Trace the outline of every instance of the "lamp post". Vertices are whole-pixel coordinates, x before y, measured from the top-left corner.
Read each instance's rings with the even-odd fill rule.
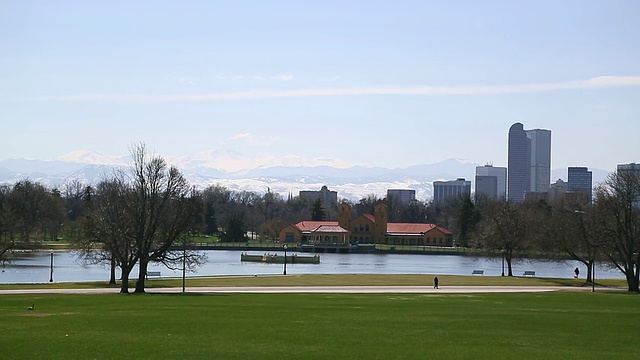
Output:
[[[283,245],[284,253],[284,266],[283,275],[286,275],[287,256],[287,245],[285,244]]]
[[[50,255],[50,278],[49,282],[53,282],[53,252],[51,252]]]
[[[182,293],[185,293],[186,283],[186,238],[183,244],[182,264]]]
[[[503,248],[502,253],[502,271],[501,276],[504,277],[505,275],[504,269],[505,261],[505,252]]]
[[[592,292],[595,292],[595,269],[596,265],[595,258],[592,265]]]

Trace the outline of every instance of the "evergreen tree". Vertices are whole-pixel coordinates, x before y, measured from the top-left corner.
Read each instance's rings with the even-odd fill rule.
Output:
[[[323,208],[321,199],[316,199],[318,200],[315,200],[311,207],[311,220],[314,221],[321,221],[325,219],[325,212]]]

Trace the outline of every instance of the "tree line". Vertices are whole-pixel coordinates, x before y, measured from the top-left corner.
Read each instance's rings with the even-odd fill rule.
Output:
[[[640,280],[640,172],[622,172],[610,173],[606,180],[595,187],[593,201],[586,196],[565,196],[555,203],[551,204],[544,200],[525,201],[521,203],[502,201],[480,201],[476,204],[463,205],[459,207],[458,224],[460,231],[458,238],[465,239],[467,246],[474,248],[481,252],[497,252],[503,256],[507,265],[508,276],[513,276],[512,267],[512,259],[536,257],[549,260],[571,259],[582,263],[587,269],[587,282],[593,282],[591,278],[596,261],[612,266],[621,272],[625,277],[629,291],[638,292]]]
[[[198,191],[187,182],[178,169],[167,164],[162,157],[149,155],[143,143],[131,148],[132,164],[128,170],[116,170],[94,186],[71,180],[62,190],[51,189],[30,180],[22,180],[12,185],[0,185],[0,262],[7,251],[28,249],[42,241],[54,241],[63,236],[72,240],[82,258],[90,262],[104,262],[112,266],[110,282],[115,283],[115,268],[120,267],[122,274],[121,292],[129,293],[129,279],[136,279],[135,292],[144,292],[146,270],[150,263],[160,262],[173,269],[181,266],[194,267],[205,261],[192,244],[195,235],[212,235],[229,242],[262,241],[277,241],[280,230],[290,224],[305,220],[337,220],[336,209],[327,209],[319,202],[309,203],[296,196],[283,197],[268,190],[263,194],[245,191],[232,191],[218,184]],[[593,202],[578,198],[567,198],[551,205],[543,200],[518,203],[484,199],[474,202],[470,196],[448,199],[442,202],[418,201],[403,203],[393,197],[381,199],[372,194],[356,202],[351,202],[353,219],[362,214],[371,214],[376,203],[382,201],[387,205],[389,222],[433,223],[446,228],[454,233],[456,245],[475,249],[480,254],[504,256],[507,266],[507,276],[513,276],[512,260],[537,256],[549,260],[571,259],[583,263],[587,270],[587,281],[591,281],[592,269],[596,261],[605,262],[621,271],[627,280],[628,290],[638,292],[640,255],[640,176],[634,172],[611,173],[607,180],[596,187]],[[137,264],[138,274],[130,274]]]

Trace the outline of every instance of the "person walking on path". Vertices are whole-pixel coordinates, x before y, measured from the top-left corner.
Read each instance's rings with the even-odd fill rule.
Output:
[[[439,281],[437,275],[434,279],[434,289],[439,289]]]
[[[576,267],[574,271],[575,275],[575,278],[578,279],[579,277],[579,269]]]

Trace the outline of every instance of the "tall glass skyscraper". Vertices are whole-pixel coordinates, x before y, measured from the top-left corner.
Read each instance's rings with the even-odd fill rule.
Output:
[[[530,175],[530,187],[529,191],[538,192],[544,192],[548,191],[550,183],[551,149],[551,130],[535,129],[533,130],[526,130],[526,133],[530,140],[531,150]]]
[[[522,202],[524,199],[525,192],[529,190],[530,186],[530,141],[524,129],[523,124],[519,123],[515,123],[509,128],[508,143],[508,201]]]
[[[551,131],[543,129],[525,130],[523,124],[519,123],[515,123],[509,128],[508,143],[508,199],[511,201],[520,202],[524,200],[526,192],[548,192],[550,181],[551,149]]]

